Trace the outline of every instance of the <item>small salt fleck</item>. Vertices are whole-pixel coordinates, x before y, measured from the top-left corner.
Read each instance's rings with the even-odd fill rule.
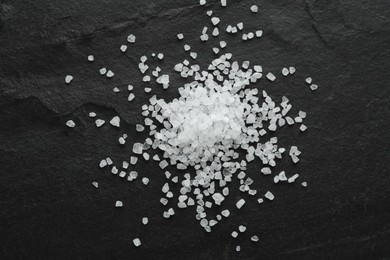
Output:
[[[212,22],[214,26],[218,24],[220,21],[221,20],[217,17],[213,17],[211,18],[211,22]]]
[[[143,217],[142,220],[143,225],[147,225],[148,223],[148,218],[147,217]]]
[[[127,37],[127,41],[130,43],[135,43],[136,37],[132,34],[131,34]]]
[[[115,206],[115,207],[119,208],[123,207],[123,202],[121,201],[116,201]]]
[[[96,113],[92,112],[90,112],[89,115],[89,117],[94,118],[92,117],[96,117]]]
[[[283,76],[287,76],[289,74],[289,70],[287,68],[283,68],[282,71]]]
[[[239,252],[240,252],[241,248],[239,245],[237,246],[236,247],[236,251]]]
[[[261,198],[260,198],[257,200],[259,204],[263,203],[265,201]]]
[[[98,188],[98,182],[94,181],[93,183],[92,181],[92,185],[96,188]]]
[[[110,70],[108,70],[106,75],[108,78],[112,78],[115,74]]]
[[[239,231],[242,233],[246,231],[246,227],[242,225],[239,226]]]
[[[267,192],[264,196],[268,199],[272,201],[273,199],[274,201],[274,195],[269,191],[267,191]]]
[[[307,182],[303,182],[300,184],[304,187],[307,187]]]
[[[163,53],[159,53],[157,56],[159,60],[162,60],[164,57]]]
[[[238,234],[238,232],[237,231],[233,231],[231,234],[231,235],[233,238],[237,238]]]
[[[75,122],[72,120],[68,120],[66,123],[67,126],[71,128],[75,127]]]
[[[199,3],[201,6],[205,5],[206,4],[206,0],[200,0]]]
[[[258,236],[256,235],[255,235],[251,237],[251,241],[256,242],[260,241],[259,240]]]
[[[127,45],[121,45],[120,49],[122,52],[126,52],[127,48]]]
[[[244,199],[240,199],[236,204],[236,206],[239,210],[245,203],[245,200]]]
[[[294,74],[296,71],[295,67],[289,67],[289,70],[290,74]]]
[[[310,87],[312,91],[313,89],[313,91],[318,89],[318,85],[314,84],[313,83]]]
[[[94,62],[94,56],[93,55],[89,55],[88,57],[88,61],[92,62],[93,60]]]
[[[302,124],[299,129],[303,132],[304,130],[305,132],[307,128],[306,125]]]
[[[259,38],[263,35],[263,31],[261,30],[257,30],[255,33],[256,37]]]
[[[101,127],[105,122],[105,121],[101,119],[97,119],[96,121],[95,119],[95,123],[97,127]]]
[[[113,117],[110,121],[110,124],[116,127],[120,127],[120,118],[117,116]]]
[[[312,78],[311,77],[307,77],[305,80],[305,81],[307,84],[311,84],[312,82]]]
[[[177,38],[180,40],[181,40],[185,37],[184,36],[181,32],[180,34],[177,34]]]
[[[270,71],[266,76],[268,80],[273,81],[277,78],[273,75],[275,74],[272,74]]]
[[[149,178],[145,177],[141,179],[143,180],[142,181],[144,185],[148,185],[149,181]]]
[[[190,45],[186,44],[184,46],[184,50],[187,51],[189,51],[191,49]]]
[[[69,75],[68,74],[65,78],[65,82],[68,84],[73,80],[73,76]]]
[[[252,5],[251,8],[250,8],[253,13],[257,13],[258,11],[258,6],[256,5]]]
[[[106,68],[101,68],[99,71],[100,74],[102,75],[106,74],[107,70]]]
[[[139,238],[135,238],[134,240],[133,238],[133,244],[137,247],[139,247],[141,244],[141,242]]]
[[[225,48],[227,45],[228,44],[224,41],[220,41],[220,43],[219,43],[221,48]]]

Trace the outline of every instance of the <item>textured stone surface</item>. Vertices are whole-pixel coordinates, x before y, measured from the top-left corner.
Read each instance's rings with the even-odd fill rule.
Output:
[[[12,1],[2,0],[0,7],[0,259],[83,259],[87,258],[122,259],[382,259],[390,257],[390,189],[389,164],[390,72],[390,5],[388,1],[349,0],[313,1],[259,1],[259,13],[253,15],[248,1],[228,1],[228,8],[222,8],[218,1],[211,1],[204,7],[198,7],[198,1],[161,0],[103,1]],[[203,25],[212,26],[205,13],[211,7],[220,18],[223,26],[244,21],[245,30],[264,29],[264,37],[243,43],[238,36],[222,34],[219,38],[228,41],[227,49],[238,61],[249,60],[278,75],[274,84],[262,79],[256,86],[279,100],[284,94],[291,100],[295,113],[299,108],[309,113],[306,122],[308,129],[304,134],[290,128],[279,131],[280,143],[285,146],[296,144],[303,153],[299,164],[295,166],[286,159],[277,166],[278,170],[301,174],[300,181],[308,181],[308,188],[304,189],[298,185],[273,185],[272,180],[259,174],[261,166],[258,161],[248,166],[248,173],[255,181],[254,186],[262,193],[271,190],[276,200],[258,205],[256,199],[245,196],[247,203],[239,212],[233,206],[242,195],[235,190],[224,203],[232,212],[231,217],[215,227],[211,234],[204,233],[196,221],[193,209],[178,210],[171,220],[163,220],[160,199],[164,176],[156,163],[140,161],[135,168],[152,181],[145,187],[140,180],[130,184],[98,168],[98,162],[109,155],[116,161],[129,159],[131,143],[147,135],[135,132],[135,124],[141,122],[140,108],[151,94],[145,94],[137,65],[140,55],[163,52],[166,57],[159,64],[163,70],[172,73],[173,65],[187,56],[181,45],[188,42],[198,54],[199,63],[205,65],[214,57],[211,48],[217,45],[217,38],[201,44],[199,37]],[[98,129],[87,115],[91,110],[107,122],[118,113],[122,118],[120,130],[106,125]],[[178,96],[176,89],[184,82],[178,75],[172,75],[172,87],[167,90],[154,86],[152,92],[168,99]],[[124,55],[119,49],[131,32],[137,36],[137,42]],[[116,76],[112,79],[102,78],[97,71],[104,66],[113,70]],[[280,72],[284,66],[294,66],[298,69],[294,76],[283,78]],[[126,84],[134,84],[136,97],[132,103],[127,102]],[[235,240],[229,234],[241,224],[247,226],[247,231]],[[320,87],[312,93],[303,80],[310,75]],[[124,132],[129,135],[127,146],[121,147],[115,142]],[[64,124],[69,119],[76,121],[76,127],[70,130]],[[143,245],[136,249],[131,242],[139,236]],[[64,77],[69,74],[75,77],[70,85],[65,84]],[[116,199],[125,202],[121,210],[114,207]],[[186,40],[179,42],[175,35],[183,32]],[[250,242],[250,236],[259,235],[259,243]],[[150,223],[143,227],[141,220],[146,215]],[[96,56],[93,63],[86,61],[89,54]],[[99,189],[92,187],[92,181],[99,181]],[[121,93],[112,93],[114,87],[121,89]],[[234,252],[239,243],[242,252]]]

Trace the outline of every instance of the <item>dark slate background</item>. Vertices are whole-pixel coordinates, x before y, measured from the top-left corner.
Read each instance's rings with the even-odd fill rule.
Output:
[[[25,1],[1,0],[0,8],[0,259],[390,259],[390,210],[389,141],[390,95],[389,91],[390,39],[390,2],[386,0],[317,0],[228,1],[228,8],[222,8],[218,2],[209,0],[206,7],[198,7],[198,1],[185,0],[77,1],[73,0]],[[99,160],[109,155],[116,161],[129,159],[131,143],[147,136],[135,131],[135,124],[142,121],[141,107],[151,95],[144,92],[137,64],[140,55],[163,52],[165,60],[149,62],[172,74],[173,64],[190,57],[181,46],[188,42],[199,55],[198,62],[205,67],[215,55],[210,50],[219,41],[213,38],[207,43],[200,43],[199,36],[204,25],[212,25],[205,14],[210,8],[221,18],[223,26],[244,21],[245,31],[264,29],[264,37],[243,43],[239,36],[223,34],[218,38],[228,41],[227,51],[238,61],[249,60],[276,74],[278,78],[273,84],[263,79],[254,86],[266,90],[277,101],[284,95],[291,99],[294,114],[301,109],[308,112],[308,131],[301,133],[296,126],[282,129],[277,134],[281,146],[298,145],[303,152],[299,165],[293,165],[287,157],[279,163],[275,169],[300,174],[299,182],[292,185],[273,185],[271,177],[260,176],[260,162],[253,162],[246,171],[255,181],[254,187],[262,194],[270,190],[276,195],[275,201],[258,205],[255,199],[234,189],[222,208],[231,208],[232,216],[216,226],[211,234],[204,232],[195,219],[195,209],[176,210],[176,214],[170,221],[162,218],[163,207],[159,202],[164,176],[155,162],[141,162],[134,168],[152,180],[146,188],[139,180],[129,183],[97,167]],[[153,93],[170,100],[178,96],[177,87],[186,82],[175,73],[168,91],[152,83]],[[118,114],[123,119],[120,130],[106,125],[98,130],[87,114],[91,111],[97,112],[100,118],[107,120]],[[130,33],[137,35],[137,42],[123,55],[118,49]],[[97,72],[104,65],[117,73],[113,79],[102,78]],[[229,235],[240,224],[247,225],[248,231],[235,240]],[[131,103],[127,102],[126,84],[135,85],[136,99]],[[296,75],[284,78],[280,73],[283,66],[296,66]],[[309,75],[321,87],[313,93],[303,81]],[[129,133],[128,146],[120,147],[116,140],[124,133]],[[248,202],[240,211],[234,208],[234,203],[243,196]],[[260,13],[254,14],[248,10],[253,1],[259,5]],[[136,249],[131,242],[134,237],[140,237],[143,245]],[[73,130],[64,126],[67,119],[73,119],[77,125]],[[76,77],[70,86],[63,82],[67,73]],[[123,209],[115,209],[114,204],[118,198],[124,202]],[[149,216],[150,224],[144,227],[140,222],[143,216]],[[256,233],[261,240],[257,243],[251,242],[249,237]],[[181,31],[186,39],[180,43],[175,36]],[[94,64],[86,61],[89,54],[96,55]],[[97,190],[90,184],[97,180],[100,186]],[[299,185],[306,180],[309,185],[306,190]],[[111,91],[116,86],[122,90],[116,94]],[[234,249],[241,244],[242,252],[236,253]]]

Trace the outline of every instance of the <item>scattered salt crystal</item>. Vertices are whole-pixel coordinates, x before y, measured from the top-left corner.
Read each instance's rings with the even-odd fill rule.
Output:
[[[263,167],[261,170],[261,171],[264,175],[268,175],[271,174],[271,169],[268,167]]]
[[[231,235],[233,238],[237,238],[238,234],[238,232],[237,231],[233,231],[231,234]]]
[[[92,181],[92,185],[96,188],[98,188],[98,182],[94,181],[93,183]]]
[[[73,120],[68,120],[66,123],[67,126],[71,128],[75,127],[76,124],[75,123]]]
[[[133,153],[138,154],[142,154],[143,150],[143,144],[139,143],[134,143],[133,146],[133,150],[132,148]]]
[[[101,75],[105,75],[107,71],[107,69],[105,68],[101,68],[99,71],[99,72]]]
[[[96,117],[96,113],[92,112],[90,112],[89,115],[89,117],[93,118]]]
[[[65,82],[68,84],[73,80],[73,76],[69,75],[68,74],[65,78]]]
[[[165,160],[164,160],[160,162],[159,165],[161,169],[163,169],[167,167],[168,166],[168,162]]]
[[[302,132],[306,130],[307,129],[306,125],[302,124],[301,124],[300,128],[299,128]]]
[[[177,38],[180,40],[181,40],[185,37],[184,36],[181,32],[180,34],[177,34]]]
[[[289,67],[289,72],[290,74],[294,74],[296,71],[295,67]]]
[[[159,53],[157,56],[159,60],[162,60],[164,57],[163,53]]]
[[[259,204],[263,203],[265,201],[261,198],[260,198],[257,200]]]
[[[268,80],[273,81],[277,78],[273,75],[275,74],[272,74],[270,71],[266,76]]]
[[[239,231],[242,233],[246,231],[246,227],[242,225],[239,226]]]
[[[263,31],[261,30],[257,30],[255,33],[256,37],[259,38],[263,35]]]
[[[220,41],[220,43],[219,43],[221,48],[225,48],[227,45],[228,44],[224,41]]]
[[[142,181],[144,185],[148,185],[149,181],[149,178],[145,177],[141,179],[143,180]]]
[[[283,68],[282,71],[283,76],[287,76],[289,74],[289,70],[287,68]]]
[[[251,237],[251,241],[256,242],[260,241],[259,240],[258,236],[256,235],[255,235]]]
[[[300,184],[304,187],[307,187],[307,182],[303,182]]]
[[[214,26],[218,24],[220,21],[221,20],[217,17],[213,17],[211,18],[211,22],[212,22]]]
[[[142,219],[142,223],[143,225],[147,225],[148,223],[148,218],[147,217],[143,217]]]
[[[307,77],[305,80],[305,81],[307,84],[311,84],[312,82],[312,78],[311,77]]]
[[[222,211],[221,212],[222,216],[227,217],[230,215],[230,211],[227,209]]]
[[[274,201],[274,195],[269,191],[267,191],[267,192],[264,196],[268,199],[272,201],[273,199]]]
[[[227,5],[227,1],[225,0],[221,0],[221,6],[226,7]]]
[[[241,248],[239,245],[237,246],[236,247],[236,251],[239,252],[240,252]]]
[[[252,5],[251,8],[250,8],[253,13],[257,13],[258,11],[258,6],[256,5]]]
[[[132,93],[130,93],[128,97],[128,101],[132,101],[135,97],[136,96]]]
[[[99,165],[100,168],[104,168],[103,167],[107,166],[107,161],[103,159],[103,161],[102,159]]]
[[[199,3],[201,6],[206,4],[206,0],[200,0]]]
[[[123,207],[123,202],[121,201],[116,201],[115,206],[115,207],[119,208]]]
[[[93,55],[89,55],[88,57],[88,61],[92,62],[93,60],[94,62],[94,56]]]
[[[245,200],[244,199],[240,199],[236,204],[236,206],[239,210],[245,203]]]
[[[137,157],[133,156],[131,156],[130,158],[130,162],[133,166],[134,165],[137,163],[138,159]],[[134,149],[137,149],[137,152],[139,148],[137,146],[137,148],[133,148],[133,153],[134,151]],[[141,154],[142,152],[143,147],[142,145]]]
[[[119,127],[120,127],[120,118],[117,116],[113,117],[110,121],[110,123],[112,126]]]
[[[110,70],[108,70],[106,75],[108,78],[112,78],[115,74]]]
[[[313,91],[318,89],[318,85],[314,84],[310,85],[311,90],[313,90]]]
[[[120,49],[122,52],[126,52],[127,48],[127,45],[121,45]]]
[[[132,34],[131,34],[127,37],[127,41],[130,43],[135,43],[136,39],[136,37]]]
[[[133,244],[137,247],[139,247],[141,244],[141,242],[139,238],[135,238],[134,240],[133,238]]]
[[[148,153],[144,152],[143,154],[143,158],[147,161],[150,159],[150,155]]]

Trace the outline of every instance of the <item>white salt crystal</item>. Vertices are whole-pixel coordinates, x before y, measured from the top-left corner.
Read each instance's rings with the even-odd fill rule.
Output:
[[[307,187],[307,182],[303,182],[300,184],[304,187]]]
[[[233,231],[231,234],[231,235],[233,238],[237,238],[238,234],[238,232],[237,231]]]
[[[263,31],[261,30],[257,30],[255,33],[256,37],[259,38],[263,35]]]
[[[147,225],[148,223],[148,218],[147,217],[143,217],[142,219],[142,223],[143,225]]]
[[[268,167],[263,167],[261,170],[261,171],[264,175],[268,175],[271,174],[271,169]]]
[[[96,188],[98,188],[98,182],[94,181],[93,183],[92,181],[92,185]]]
[[[159,60],[162,60],[164,57],[163,53],[159,53],[157,56]]]
[[[246,227],[242,225],[239,226],[239,231],[242,233],[246,231]]]
[[[133,238],[133,244],[137,247],[139,247],[141,244],[141,242],[139,238],[135,238],[134,240]]]
[[[149,181],[149,178],[145,177],[141,179],[143,180],[142,181],[144,185],[148,185]]]
[[[273,81],[277,78],[273,75],[275,74],[272,74],[270,71],[266,76],[268,80]]]
[[[283,76],[287,76],[289,74],[289,70],[287,68],[283,68],[282,71]]]
[[[239,252],[240,252],[241,248],[239,245],[237,246],[236,247],[236,251]]]
[[[108,78],[112,78],[115,74],[110,70],[108,70],[106,75]]]
[[[256,242],[260,241],[259,240],[258,236],[256,235],[255,235],[251,237],[251,241]]]
[[[211,18],[211,22],[212,22],[214,26],[218,24],[220,21],[221,20],[217,17],[213,17]]]
[[[65,82],[68,84],[73,80],[73,76],[69,75],[68,74],[65,78]]]
[[[302,132],[305,131],[306,131],[307,127],[303,124],[301,124],[300,128],[299,128]]]
[[[272,201],[273,199],[274,201],[274,195],[269,191],[267,191],[267,192],[264,196],[268,199]]]
[[[318,89],[318,85],[314,84],[310,85],[311,90],[313,90],[313,91]]]
[[[130,158],[130,162],[133,166],[134,165],[137,163],[138,159],[137,157],[133,156],[131,156]],[[137,152],[139,148],[138,147],[136,148],[133,147],[133,153],[135,148],[136,150],[137,148]],[[143,150],[143,145],[142,148]],[[142,149],[141,152],[142,154]]]
[[[252,5],[251,8],[250,8],[253,13],[257,13],[258,11],[258,6],[256,5]]]
[[[94,56],[93,55],[89,55],[88,57],[88,61],[92,62],[93,60],[94,62]]]
[[[180,40],[181,40],[185,37],[184,36],[181,32],[180,34],[177,34],[177,38]]]
[[[161,169],[163,169],[167,167],[168,166],[168,162],[165,160],[164,160],[160,162],[159,165]]]
[[[225,0],[221,0],[221,6],[226,7],[227,5],[227,1]]]
[[[101,119],[97,119],[96,118],[95,123],[97,127],[102,127],[100,126],[104,125],[105,122],[107,122]]]
[[[228,44],[224,41],[220,41],[220,43],[219,43],[221,48],[225,48],[227,45]]]
[[[135,43],[136,39],[136,37],[132,34],[131,34],[127,37],[127,41],[130,43]]]
[[[245,203],[245,200],[244,199],[240,199],[236,204],[236,206],[239,210]]]
[[[221,212],[222,216],[227,217],[230,215],[230,211],[227,209],[222,211]]]
[[[130,93],[128,97],[128,101],[132,101],[135,97],[136,96],[132,93]]]
[[[102,75],[106,74],[107,70],[106,68],[101,68],[99,71],[100,74]]]
[[[206,0],[200,0],[199,2],[201,6],[206,4]]]
[[[120,49],[122,52],[126,52],[127,48],[127,45],[121,45]]]
[[[112,126],[119,127],[120,127],[120,118],[117,116],[113,117],[110,121],[110,123]]]
[[[311,77],[307,77],[305,80],[305,81],[307,84],[311,84],[312,82],[312,78]]]
[[[67,126],[71,128],[75,127],[76,124],[75,123],[73,120],[68,120],[66,123]]]
[[[263,203],[265,201],[261,198],[260,198],[257,200],[259,204]]]
[[[296,70],[295,67],[289,67],[289,72],[290,74],[294,74]]]
[[[96,117],[96,113],[92,112],[90,112],[89,115],[89,117],[93,118]]]
[[[143,150],[143,144],[139,143],[134,143],[133,146],[133,150],[132,148],[133,153],[138,154],[142,154]]]
[[[123,207],[123,202],[118,200],[117,202],[116,200],[115,207],[119,208]]]

